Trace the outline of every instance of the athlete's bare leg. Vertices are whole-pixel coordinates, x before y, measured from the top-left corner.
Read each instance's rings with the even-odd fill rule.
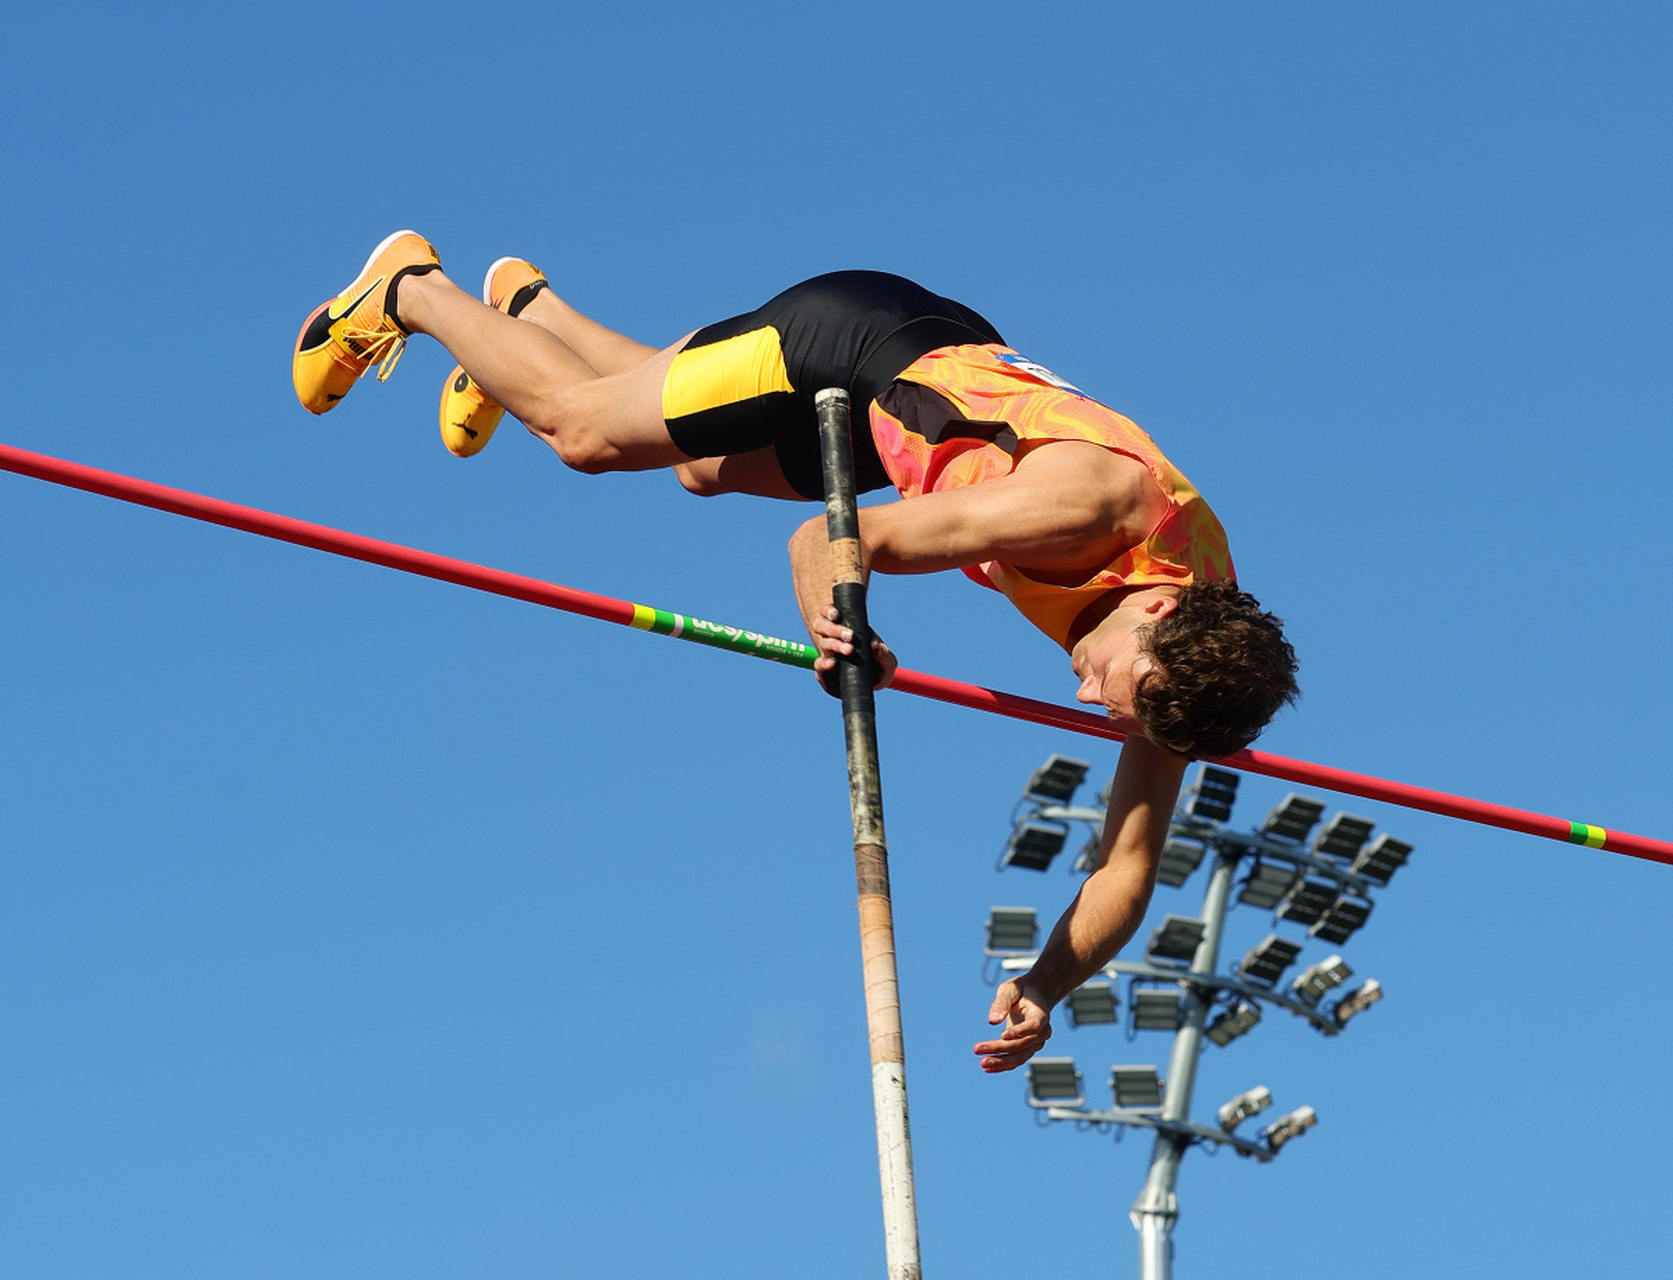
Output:
[[[400,283],[396,305],[402,324],[412,332],[427,333],[439,340],[482,387],[532,432],[544,439],[567,465],[587,473],[672,467],[693,461],[671,440],[662,417],[662,386],[669,366],[685,340],[612,373],[603,374],[558,334],[540,325],[507,316],[455,286],[441,271],[405,277]],[[608,366],[619,366],[628,351],[613,334],[569,309],[579,324],[559,315],[577,341]]]
[[[600,375],[609,375],[623,373],[657,354],[657,349],[629,338],[602,325],[574,309],[548,287],[539,291],[519,314],[519,318],[529,321],[556,335]]]
[[[690,460],[674,467],[677,478],[688,492],[704,497],[730,493],[738,493],[795,501],[809,501],[789,484],[780,467],[775,449],[768,447],[741,454]]]

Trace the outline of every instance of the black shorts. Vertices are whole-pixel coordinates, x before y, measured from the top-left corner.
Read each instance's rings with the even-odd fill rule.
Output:
[[[786,480],[800,495],[817,500],[823,498],[814,394],[830,386],[848,390],[856,424],[854,444],[857,489],[863,492],[890,484],[865,421],[871,404],[904,369],[932,350],[953,345],[1004,343],[997,330],[976,312],[895,275],[865,270],[829,273],[791,287],[756,310],[700,329],[675,358],[663,386],[663,415],[674,445],[693,458],[734,455],[772,446]]]

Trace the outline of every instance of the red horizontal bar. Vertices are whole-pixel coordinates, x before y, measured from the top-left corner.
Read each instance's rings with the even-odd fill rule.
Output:
[[[633,622],[634,604],[314,524],[0,444],[0,469],[323,551],[623,625]],[[1479,823],[1594,847],[1673,866],[1673,842],[1591,827],[1558,818],[1257,751],[1244,750],[1219,762],[1229,767]],[[896,674],[893,688],[949,703],[1120,742],[1124,736],[1098,714],[964,683],[902,668]]]

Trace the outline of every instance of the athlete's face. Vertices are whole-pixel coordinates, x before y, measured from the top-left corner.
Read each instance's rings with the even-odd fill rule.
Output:
[[[1144,651],[1137,631],[1171,612],[1177,603],[1170,595],[1133,597],[1112,611],[1072,652],[1072,666],[1081,683],[1076,696],[1079,702],[1102,705],[1114,725],[1126,733],[1144,733],[1135,708],[1135,692],[1144,678],[1158,668],[1155,659]]]
[[[1076,700],[1089,704],[1101,704],[1116,727],[1128,733],[1144,732],[1136,714],[1134,699],[1139,684],[1156,666],[1154,659],[1142,651],[1137,637],[1132,629],[1122,628],[1102,636],[1073,659],[1074,670],[1081,681]]]

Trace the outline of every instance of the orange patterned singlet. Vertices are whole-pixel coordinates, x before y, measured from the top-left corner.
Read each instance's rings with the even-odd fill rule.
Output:
[[[870,422],[878,450],[891,481],[903,497],[972,485],[1008,474],[1032,441],[1086,440],[1142,462],[1167,498],[1167,512],[1142,542],[1124,551],[1082,585],[1065,587],[1035,581],[1010,564],[994,560],[962,570],[974,581],[1003,592],[1032,623],[1068,651],[1084,631],[1075,624],[1086,607],[1116,588],[1232,579],[1235,575],[1224,530],[1202,497],[1138,426],[1010,349],[999,345],[969,345],[936,349],[912,363],[870,407]]]

